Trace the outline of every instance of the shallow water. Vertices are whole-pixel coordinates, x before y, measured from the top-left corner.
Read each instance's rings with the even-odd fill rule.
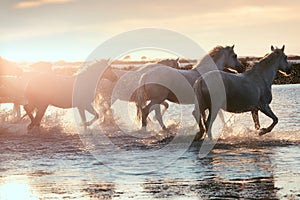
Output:
[[[206,141],[202,142],[191,143],[196,129],[191,116],[184,114],[192,111],[192,106],[181,107],[176,105],[171,105],[164,118],[171,132],[160,131],[156,121],[151,121],[149,131],[137,132],[134,128],[125,132],[115,127],[105,127],[100,133],[95,124],[94,131],[81,132],[78,134],[72,118],[73,112],[52,108],[48,112],[39,131],[26,132],[27,119],[19,123],[13,123],[7,116],[7,110],[2,107],[0,127],[0,199],[175,199],[204,199],[213,198],[217,199],[246,198],[300,199],[300,85],[287,85],[273,87],[273,101],[271,106],[279,119],[279,123],[272,132],[260,138],[254,129],[250,114],[227,115],[227,127],[223,129],[216,144],[207,156],[199,155],[200,149],[207,145]],[[121,116],[124,111],[120,111],[115,113],[120,127],[130,129],[129,120]],[[272,121],[260,114],[262,127],[268,125]]]

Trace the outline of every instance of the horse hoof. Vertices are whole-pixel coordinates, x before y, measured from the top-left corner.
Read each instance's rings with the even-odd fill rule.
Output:
[[[161,128],[165,131],[167,131],[168,130],[166,126],[164,126]]]
[[[260,128],[259,135],[260,136],[261,136],[269,132],[266,128],[262,128],[261,130]]]
[[[89,126],[92,125],[92,122],[87,122],[86,121],[85,126]]]
[[[34,126],[34,124],[30,124],[27,126],[27,130],[32,130],[32,129]]]
[[[194,141],[198,141],[201,140],[204,134],[204,132],[200,131],[198,132],[197,132],[195,137],[194,140]]]
[[[34,125],[29,125],[27,128],[27,133],[30,134],[40,134],[41,130],[40,131],[40,126]]]
[[[90,125],[89,122],[81,122],[80,125],[81,126],[85,127]]]

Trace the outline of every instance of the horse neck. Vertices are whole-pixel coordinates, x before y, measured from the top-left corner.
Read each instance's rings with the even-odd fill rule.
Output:
[[[212,56],[208,54],[203,58],[193,70],[195,70],[199,72],[201,74],[203,74],[213,70],[218,70],[222,71],[224,69],[225,65],[224,58],[224,54],[222,54],[218,56]],[[210,67],[215,65],[216,67],[217,68],[213,67]]]
[[[96,67],[91,67],[82,71],[76,75],[72,77],[77,85],[78,84],[90,85],[91,87],[96,85],[98,81],[100,72]]]
[[[217,69],[221,71],[224,70],[225,66],[225,60],[224,62],[225,57],[224,54],[221,54],[221,55],[217,57],[213,57],[213,60],[216,65]]]
[[[261,78],[263,79],[265,83],[269,86],[271,86],[274,80],[278,70],[279,65],[278,62],[278,58],[266,57],[256,65],[253,68],[253,72],[254,72],[256,77]]]

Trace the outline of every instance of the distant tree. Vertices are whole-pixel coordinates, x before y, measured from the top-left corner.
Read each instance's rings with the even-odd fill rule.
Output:
[[[124,60],[128,60],[132,58],[130,57],[132,56],[128,55],[123,58]]]
[[[146,56],[142,56],[141,59],[142,60],[146,60],[148,58]]]

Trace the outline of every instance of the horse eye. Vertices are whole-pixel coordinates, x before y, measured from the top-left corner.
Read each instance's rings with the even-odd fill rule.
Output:
[[[284,58],[286,61],[288,57],[285,55]]]
[[[234,53],[233,58],[237,58],[237,55],[235,54]]]

